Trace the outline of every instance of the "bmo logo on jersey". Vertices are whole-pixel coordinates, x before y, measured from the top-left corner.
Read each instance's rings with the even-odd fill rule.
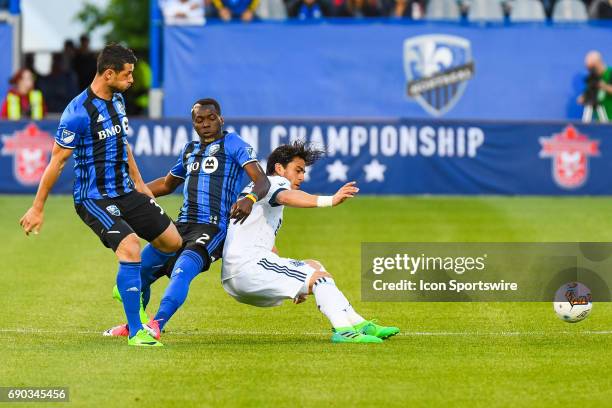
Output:
[[[128,121],[127,117],[123,117],[121,125],[117,124],[112,126],[111,128],[103,129],[97,132],[99,140],[103,140],[109,137],[120,135],[122,131],[127,135],[128,133]]]
[[[186,169],[188,173],[197,172],[201,166],[203,173],[210,174],[216,171],[218,167],[218,160],[214,157],[207,157],[202,160],[202,163],[200,167],[200,162],[194,162],[187,164]]]
[[[202,164],[202,169],[206,174],[210,174],[216,171],[218,167],[218,161],[216,157],[205,157]]]

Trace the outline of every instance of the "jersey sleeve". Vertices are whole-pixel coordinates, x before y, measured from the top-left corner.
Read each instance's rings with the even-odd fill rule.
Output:
[[[181,152],[176,162],[172,168],[171,167],[170,174],[171,174],[176,177],[184,180],[186,177],[187,172],[183,162],[184,155],[187,145],[185,145],[181,151]]]
[[[236,134],[232,134],[231,136],[229,153],[232,158],[242,167],[251,162],[256,162],[257,158],[255,150],[246,142],[242,138]]]
[[[80,113],[73,104],[70,104],[64,111],[61,117],[55,138],[55,142],[64,148],[73,149],[77,146],[78,142],[83,135],[87,126],[87,116]]]
[[[276,202],[277,194],[283,191],[290,189],[290,182],[286,178],[278,176],[269,177],[270,183],[270,188],[265,198],[264,198],[271,207],[276,207],[281,205]]]

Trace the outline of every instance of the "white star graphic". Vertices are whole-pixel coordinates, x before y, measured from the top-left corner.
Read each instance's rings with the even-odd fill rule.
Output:
[[[306,166],[305,171],[304,178],[304,182],[306,182],[310,181],[310,174],[312,170],[312,166]]]
[[[347,172],[349,168],[348,166],[343,164],[338,158],[330,165],[326,165],[326,169],[328,173],[328,181],[331,182],[336,180],[343,181],[347,181]]]
[[[384,183],[384,173],[387,166],[380,163],[377,159],[373,159],[369,164],[365,164],[363,168],[366,174],[365,177],[366,182],[379,181]]]

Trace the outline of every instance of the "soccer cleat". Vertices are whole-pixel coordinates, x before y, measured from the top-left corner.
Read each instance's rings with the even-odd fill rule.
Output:
[[[143,324],[143,328],[154,338],[158,340],[160,339],[161,333],[161,332],[158,320],[152,319],[146,324]]]
[[[137,332],[137,334],[130,338],[128,338],[128,345],[132,346],[149,347],[161,347],[164,345],[158,341],[149,334],[148,331],[143,328]]]
[[[149,320],[149,318],[147,314],[144,309],[142,302],[142,298],[141,296],[140,305],[140,312],[139,310],[140,315],[141,323],[146,324]],[[113,290],[112,297],[120,303],[122,303],[122,298],[117,286],[116,284],[113,288]]]
[[[374,336],[368,335],[363,334],[355,331],[352,327],[343,328],[333,329],[333,334],[331,338],[332,343],[382,343],[383,341],[379,338]]]
[[[375,320],[369,321],[366,320],[354,326],[355,330],[363,334],[377,337],[381,339],[386,339],[395,335],[399,333],[400,329],[396,327],[389,327],[378,325]]]
[[[127,324],[123,324],[111,328],[103,332],[103,336],[123,337],[127,337],[129,334],[129,329]]]

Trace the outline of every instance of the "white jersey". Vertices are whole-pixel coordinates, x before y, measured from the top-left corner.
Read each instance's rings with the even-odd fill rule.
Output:
[[[259,259],[258,255],[272,251],[275,243],[275,238],[282,223],[284,206],[276,204],[276,195],[281,191],[290,189],[291,184],[286,178],[279,176],[269,176],[270,188],[266,196],[254,203],[251,213],[242,224],[230,221],[225,240],[223,255],[222,280],[224,281],[231,278],[239,272],[241,266]],[[251,182],[242,192],[249,193],[254,186]]]

